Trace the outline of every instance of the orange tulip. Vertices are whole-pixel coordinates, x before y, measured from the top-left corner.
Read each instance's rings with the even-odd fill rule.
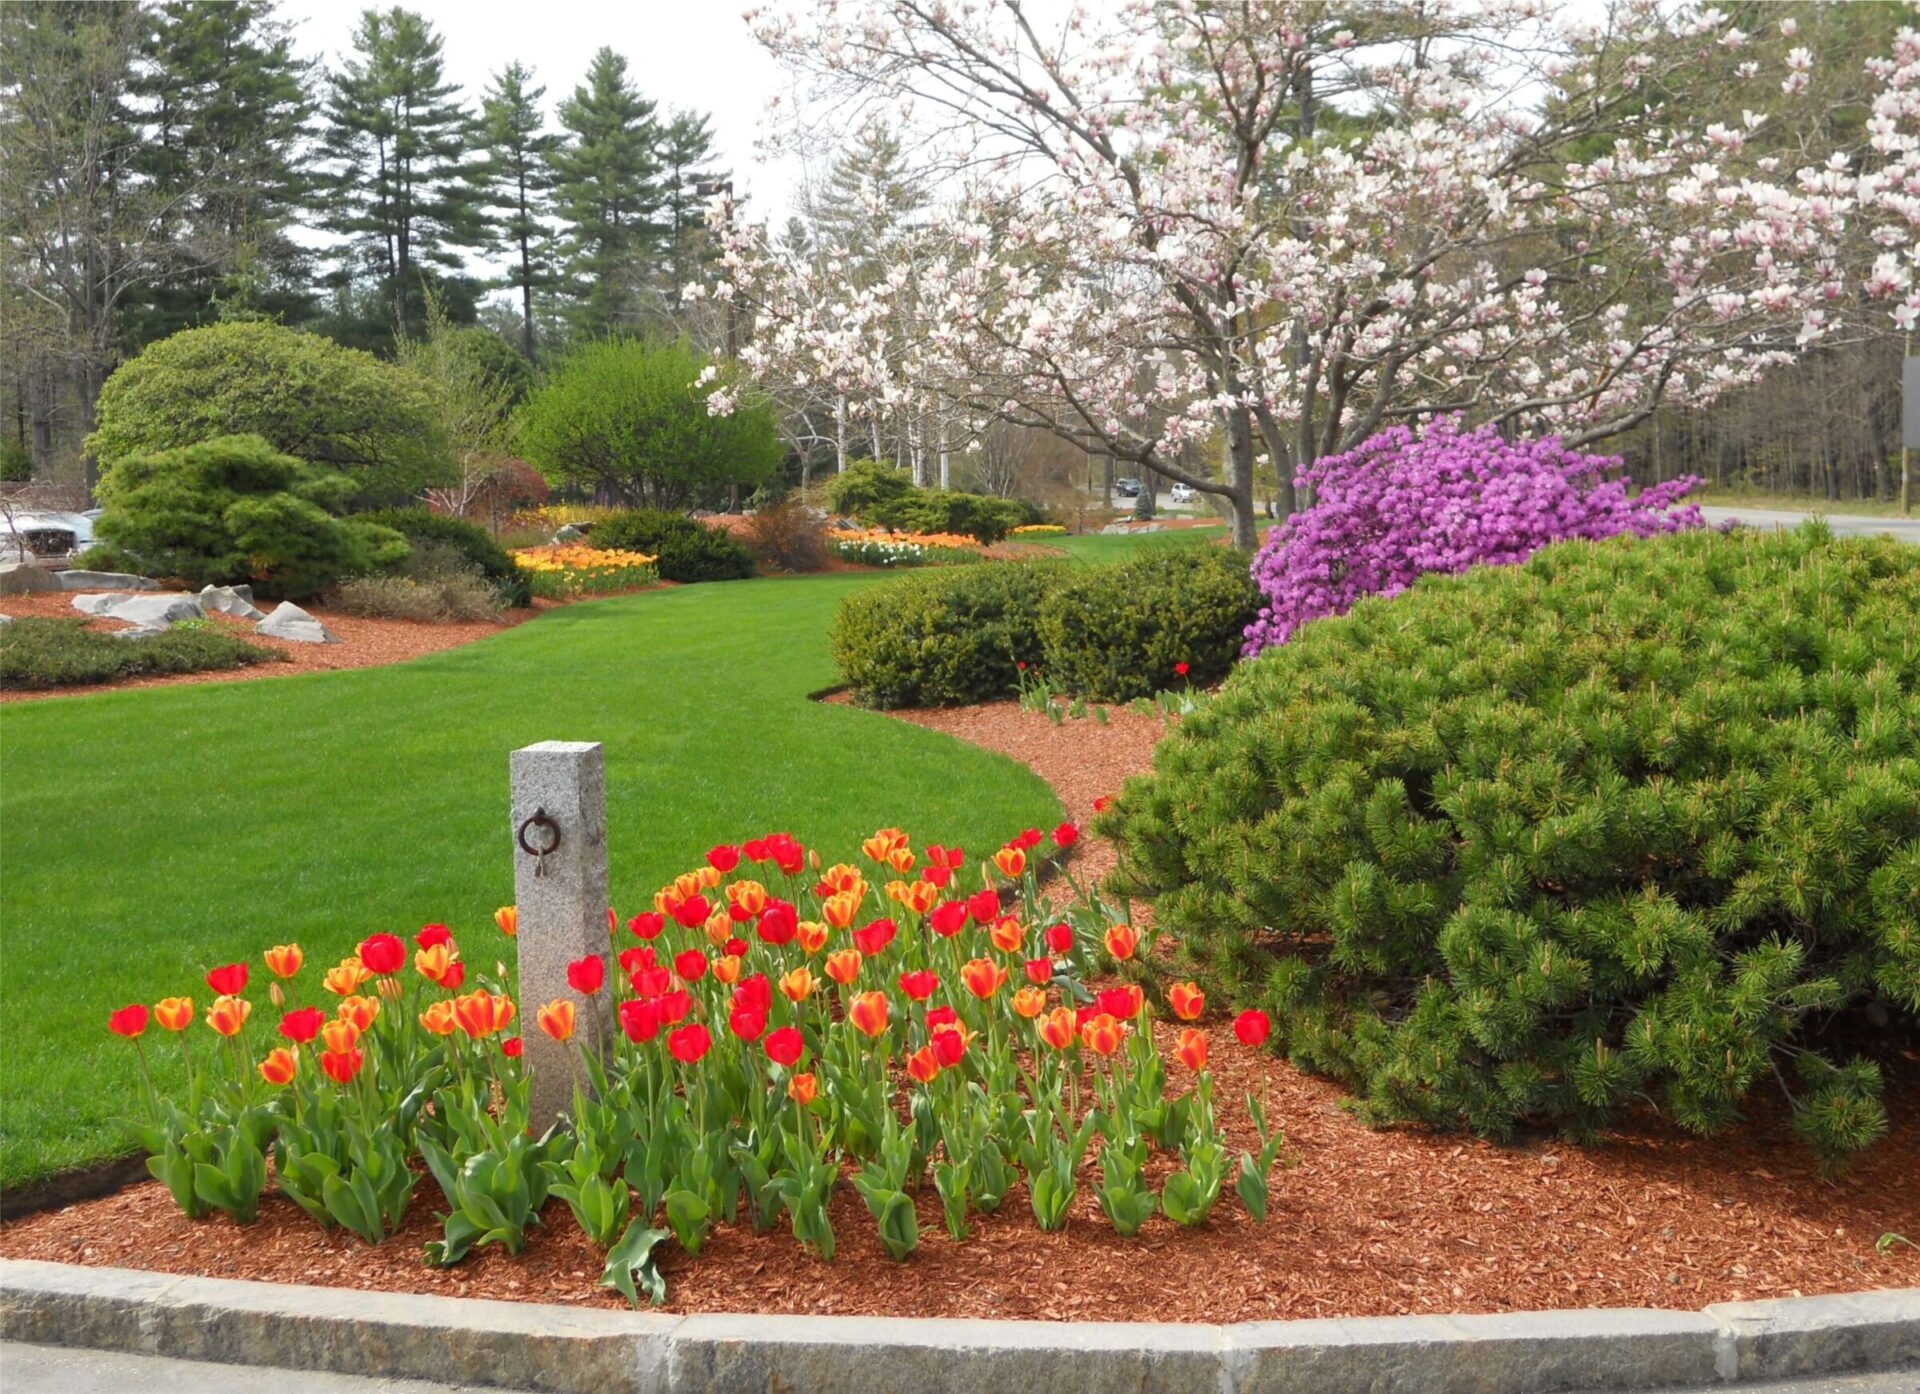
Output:
[[[713,961],[711,968],[713,975],[718,982],[728,985],[734,984],[740,979],[743,969],[743,961],[739,955],[722,955]]]
[[[1026,868],[1026,856],[1024,850],[1016,846],[1006,846],[995,852],[992,857],[992,862],[1008,880],[1018,879]]]
[[[862,898],[850,892],[840,892],[827,897],[822,906],[822,915],[828,925],[839,929],[847,929],[857,914]]]
[[[1043,1017],[1038,1019],[1036,1025],[1039,1036],[1044,1042],[1055,1049],[1064,1050],[1072,1046],[1077,1038],[1073,1010],[1063,1006],[1054,1009]]]
[[[257,1067],[261,1076],[269,1085],[284,1086],[292,1081],[297,1071],[297,1058],[291,1050],[281,1047],[271,1050]]]
[[[303,952],[298,944],[275,945],[264,952],[263,958],[270,971],[280,978],[288,980],[298,972],[304,961]]]
[[[940,887],[925,881],[906,882],[902,881],[892,881],[886,887],[888,896],[908,910],[916,914],[924,914],[931,909],[940,896]]]
[[[1084,1023],[1081,1029],[1081,1042],[1099,1055],[1110,1055],[1119,1049],[1124,1037],[1123,1030],[1118,1020],[1108,1013],[1099,1013]]]
[[[990,933],[991,940],[995,947],[1004,953],[1017,953],[1021,951],[1026,937],[1026,929],[1016,917],[1006,916],[996,921]]]
[[[497,1019],[496,1002],[497,998],[483,989],[452,999],[455,1022],[469,1037],[477,1039],[491,1034],[506,1022]]]
[[[676,876],[672,888],[679,899],[684,901],[700,894],[705,888],[702,882],[699,872],[687,872]]]
[[[1025,986],[1014,992],[1011,1005],[1016,1014],[1024,1018],[1033,1019],[1045,1010],[1046,994],[1043,989],[1032,986]]]
[[[894,849],[905,845],[907,841],[905,833],[897,828],[889,828],[880,830],[862,842],[862,852],[872,861],[884,861]]]
[[[186,997],[168,997],[156,1003],[153,1010],[155,1020],[164,1028],[171,1031],[183,1031],[191,1022],[194,1015],[193,1003]]]
[[[1107,951],[1115,960],[1124,960],[1132,958],[1140,940],[1139,932],[1128,925],[1114,925],[1105,932],[1104,941]]]
[[[815,1075],[809,1072],[793,1075],[789,1080],[787,1090],[789,1098],[803,1107],[810,1105],[817,1096],[817,1081]]]
[[[554,1040],[563,1042],[570,1039],[574,1033],[576,1022],[576,1008],[570,1000],[554,999],[536,1012],[536,1022],[540,1029]]]
[[[719,885],[724,875],[715,867],[708,865],[702,867],[695,873],[701,890],[709,890]]]
[[[842,949],[829,954],[824,965],[827,976],[843,986],[851,984],[859,975],[863,959],[859,949]]]
[[[794,1002],[801,1002],[811,995],[815,987],[815,980],[810,970],[803,966],[789,971],[780,978],[779,983],[782,992]]]
[[[216,998],[209,1008],[206,1019],[209,1026],[223,1036],[232,1037],[242,1029],[251,1011],[251,1003],[240,997],[228,995]]]
[[[923,1083],[931,1082],[939,1073],[941,1068],[932,1046],[928,1045],[910,1054],[907,1058],[907,1071],[914,1080]]]
[[[494,920],[497,926],[506,936],[513,937],[517,935],[517,906],[509,906],[498,907],[494,913]]]
[[[903,845],[892,849],[885,859],[888,866],[897,873],[904,874],[912,870],[916,863],[916,858],[909,848]]]
[[[859,869],[849,864],[840,863],[826,869],[822,874],[819,883],[822,888],[821,894],[854,893],[864,893],[866,883]]]
[[[417,951],[414,956],[414,966],[421,976],[437,984],[441,983],[456,956],[451,944],[442,942]]]
[[[797,938],[804,951],[809,954],[818,953],[828,942],[830,932],[827,924],[817,921],[800,921],[797,927]]]
[[[337,1018],[322,1025],[321,1034],[327,1049],[338,1052],[350,1051],[358,1043],[361,1033],[360,1027],[350,1019]]]
[[[367,1031],[379,1012],[379,1002],[375,998],[363,996],[350,996],[343,999],[337,1008],[337,1016],[341,1019],[351,1021],[361,1033]]]
[[[961,971],[962,982],[973,995],[984,1000],[992,996],[1009,978],[1008,970],[988,959],[976,957],[963,965]]]
[[[361,962],[357,956],[348,956],[333,968],[329,969],[323,980],[323,985],[327,991],[343,996],[351,994],[374,975]]]
[[[711,945],[717,947],[724,944],[734,933],[733,923],[725,907],[718,907],[707,919],[704,927],[706,935]]]
[[[430,1004],[419,1016],[420,1023],[429,1033],[437,1035],[447,1035],[457,1028],[452,1002],[447,999],[438,999]]]
[[[1190,1069],[1196,1071],[1204,1069],[1207,1063],[1207,1037],[1205,1032],[1197,1028],[1188,1027],[1181,1030],[1174,1053],[1176,1058]]]
[[[399,1001],[405,994],[405,984],[396,976],[380,976],[375,983],[375,989],[379,996],[390,1001]]]
[[[855,1028],[870,1037],[876,1037],[887,1031],[889,1020],[889,1003],[885,993],[878,991],[869,991],[854,995],[848,1006],[847,1019]]]
[[[1168,990],[1168,1003],[1177,1017],[1185,1021],[1196,1021],[1204,1011],[1205,995],[1194,982],[1189,981],[1172,984]]]
[[[764,910],[767,898],[764,887],[756,881],[747,880],[732,883],[727,887],[726,897],[729,904],[739,908],[750,917],[756,917]]]

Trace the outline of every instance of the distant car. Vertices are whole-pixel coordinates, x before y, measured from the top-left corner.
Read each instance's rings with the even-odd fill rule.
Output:
[[[1139,479],[1132,477],[1122,477],[1114,480],[1114,492],[1122,498],[1137,498],[1142,492],[1142,485]]]
[[[22,511],[10,515],[0,514],[0,562],[32,562],[51,567],[63,567],[93,544],[93,520],[82,513],[58,511]]]
[[[1173,504],[1180,505],[1190,503],[1195,497],[1195,492],[1192,487],[1184,483],[1174,483],[1170,491],[1170,499]]]

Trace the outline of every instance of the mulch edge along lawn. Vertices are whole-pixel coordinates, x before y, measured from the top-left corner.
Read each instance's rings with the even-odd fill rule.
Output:
[[[1889,1073],[1890,1136],[1840,1178],[1823,1179],[1778,1109],[1758,1099],[1753,1121],[1717,1139],[1694,1138],[1644,1116],[1588,1149],[1547,1138],[1508,1148],[1469,1137],[1362,1127],[1341,1106],[1341,1090],[1232,1040],[1221,1004],[1212,1004],[1212,1067],[1224,1125],[1236,1149],[1253,1141],[1242,1097],[1263,1092],[1289,1133],[1293,1164],[1275,1173],[1273,1214],[1258,1226],[1228,1197],[1205,1227],[1186,1231],[1159,1215],[1134,1239],[1119,1238],[1098,1212],[1086,1174],[1066,1230],[1048,1235],[1034,1225],[1021,1184],[958,1245],[945,1235],[930,1186],[917,1200],[926,1238],[906,1263],[887,1258],[859,1197],[844,1185],[830,1207],[840,1246],[833,1262],[809,1260],[785,1230],[758,1237],[743,1225],[718,1225],[699,1261],[671,1249],[663,1262],[671,1311],[1220,1322],[1291,1318],[1623,1306],[1697,1309],[1711,1303],[1920,1283],[1920,1254],[1874,1246],[1882,1231],[1920,1231],[1920,1067]],[[424,1178],[404,1230],[375,1250],[318,1229],[286,1201],[269,1198],[256,1227],[183,1219],[155,1183],[0,1228],[0,1256],[397,1291],[604,1306],[625,1305],[594,1283],[600,1260],[557,1201],[518,1259],[488,1249],[447,1271],[423,1267],[419,1247],[438,1233],[434,1186]],[[1049,780],[1074,818],[1152,751],[1160,719],[1117,711],[1106,726],[994,705],[907,714],[907,720],[1012,754]],[[1098,869],[1105,849],[1082,842],[1079,875]],[[1168,1063],[1176,1090],[1189,1083],[1181,1066]]]

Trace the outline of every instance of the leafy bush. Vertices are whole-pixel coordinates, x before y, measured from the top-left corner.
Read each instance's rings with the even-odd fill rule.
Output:
[[[1371,1120],[1411,1119],[1504,1137],[1535,1121],[1590,1135],[1642,1097],[1701,1133],[1727,1127],[1756,1082],[1792,1075],[1800,1133],[1829,1159],[1872,1143],[1886,1128],[1875,1065],[1841,1055],[1859,1020],[1920,1011],[1920,551],[1889,540],[1840,540],[1811,524],[1785,535],[1704,532],[1552,545],[1520,564],[1424,578],[1398,599],[1367,599],[1244,665],[1157,749],[1153,773],[1130,781],[1100,826],[1121,849],[1114,889],[1150,898],[1180,960],[1226,999],[1272,1008],[1293,1059],[1349,1081]]]
[[[113,633],[87,629],[85,620],[27,617],[0,627],[0,689],[39,689],[107,682],[130,677],[225,669],[282,659],[276,650],[251,644],[216,626],[187,628],[177,625],[151,637],[123,638]]]
[[[1518,562],[1555,540],[1606,538],[1625,532],[1644,536],[1702,525],[1698,507],[1675,505],[1699,480],[1691,475],[1629,496],[1627,478],[1609,476],[1623,465],[1619,458],[1582,454],[1562,447],[1557,437],[1509,443],[1491,426],[1467,432],[1456,418],[1436,420],[1417,440],[1406,426],[1391,427],[1344,454],[1326,457],[1304,471],[1298,482],[1314,486],[1317,502],[1272,531],[1252,570],[1267,601],[1247,633],[1246,653],[1284,642],[1306,620],[1345,612],[1361,595],[1396,595],[1424,573],[1459,573],[1474,565]]]
[[[359,516],[362,520],[393,529],[407,539],[417,553],[430,546],[453,549],[469,566],[497,587],[509,605],[524,606],[531,600],[525,577],[485,528],[471,522],[432,512],[422,506],[385,510]],[[402,573],[417,580],[424,579],[411,559],[402,564]]]
[[[909,532],[967,534],[988,545],[1003,538],[1011,529],[1027,521],[1027,510],[1018,501],[951,490],[922,489],[870,508],[861,515],[865,522]]]
[[[1239,640],[1257,607],[1258,594],[1248,574],[1245,554],[1222,546],[1169,549],[1109,566],[1082,569],[1047,596],[1038,616],[1045,675],[1049,682],[1090,699],[1109,702],[1127,701],[1186,683],[1209,685],[1224,677],[1237,655]]]
[[[831,653],[859,703],[883,708],[968,703],[1003,697],[1017,689],[1020,664],[1036,662],[1040,651],[1038,615],[1043,598],[1064,580],[1064,570],[1053,565],[997,563],[916,573],[892,583],[855,592],[841,602],[830,638]]]
[[[345,575],[370,571],[405,559],[410,547],[398,531],[363,519],[335,517],[356,490],[352,480],[280,453],[258,436],[227,436],[189,447],[120,457],[104,471],[98,490],[104,511],[95,528],[103,543],[84,556],[84,565],[176,578],[189,585],[248,583],[265,595],[304,599]]]
[[[653,555],[660,579],[683,583],[745,579],[754,575],[753,558],[746,545],[726,530],[668,510],[644,509],[619,512],[593,523],[590,535],[593,547],[634,551]]]
[[[106,467],[128,456],[195,445],[220,436],[257,435],[281,452],[351,479],[356,506],[395,504],[453,476],[453,456],[439,422],[432,387],[414,373],[324,338],[263,321],[224,322],[182,331],[150,345],[110,375],[98,398],[97,426],[86,445]]]
[[[789,573],[807,573],[821,571],[827,563],[827,538],[824,522],[797,500],[785,499],[762,506],[746,522],[746,543],[759,564],[773,570]]]
[[[834,514],[848,517],[864,517],[868,510],[919,492],[909,472],[882,461],[859,459],[849,462],[846,469],[832,476],[826,483],[828,506]]]
[[[710,387],[701,380],[712,364],[690,346],[614,338],[587,343],[567,356],[520,408],[517,433],[522,452],[551,483],[591,491],[604,489],[646,505],[678,507],[720,497],[730,485],[754,486],[776,471],[785,453],[770,408],[763,402],[743,401],[728,415],[714,415],[708,410]]]
[[[329,594],[329,603],[341,612],[366,617],[432,622],[473,621],[498,618],[507,603],[503,588],[475,567],[459,549],[444,542],[418,541],[399,574],[358,577],[341,582]],[[519,591],[527,591],[526,577],[516,569],[514,580]]]
[[[15,438],[0,442],[0,482],[16,483],[29,481],[33,476],[32,462],[30,454],[26,447]]]

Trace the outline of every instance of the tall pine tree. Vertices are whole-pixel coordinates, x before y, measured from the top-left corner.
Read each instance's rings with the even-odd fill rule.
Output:
[[[507,282],[521,292],[521,350],[530,363],[535,357],[534,294],[557,283],[545,251],[550,235],[545,219],[553,179],[548,165],[559,139],[545,129],[540,103],[546,88],[531,85],[532,71],[516,61],[497,74],[483,97],[479,138],[486,155],[485,180],[499,240],[516,258]]]
[[[663,278],[669,305],[677,302],[680,290],[689,282],[700,278],[703,266],[712,256],[712,244],[705,223],[703,186],[711,186],[727,179],[726,172],[716,167],[710,116],[695,112],[676,112],[662,129],[657,149],[661,173],[665,251]]]
[[[559,116],[568,138],[553,158],[556,206],[566,225],[566,285],[571,304],[569,316],[577,333],[593,336],[639,326],[653,267],[663,238],[661,172],[656,150],[658,131],[654,103],[640,95],[628,78],[626,60],[605,46],[594,55],[585,81],[560,105]]]
[[[476,170],[469,156],[474,123],[459,98],[457,85],[444,80],[443,41],[421,14],[398,7],[365,11],[355,33],[355,52],[335,75],[327,104],[326,150],[335,163],[328,228],[348,238],[341,270],[349,281],[356,270],[374,276],[396,326],[416,330],[424,323],[424,291],[436,288],[454,319],[470,319],[475,288],[470,278],[447,274],[461,265],[460,249],[483,245],[487,237]]]

